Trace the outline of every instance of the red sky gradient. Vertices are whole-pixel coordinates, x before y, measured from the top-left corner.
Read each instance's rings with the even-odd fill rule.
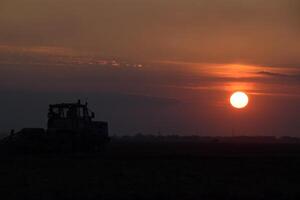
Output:
[[[79,98],[88,99],[98,118],[109,121],[112,134],[134,134],[139,132],[155,134],[159,131],[164,134],[231,135],[233,127],[237,135],[285,135],[300,136],[300,64],[299,13],[300,3],[296,0],[244,0],[215,1],[201,0],[95,0],[91,1],[75,0],[71,2],[66,0],[46,0],[42,2],[37,0],[3,0],[0,4],[0,85],[2,112],[0,131],[29,126],[45,126],[47,107],[48,102],[75,101]],[[250,102],[246,109],[237,111],[230,106],[229,101],[230,93],[241,89],[249,94]]]

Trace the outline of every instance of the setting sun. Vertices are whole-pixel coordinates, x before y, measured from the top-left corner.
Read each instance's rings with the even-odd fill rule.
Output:
[[[246,93],[242,92],[238,91],[240,92],[236,92],[231,95],[230,100],[231,105],[236,108],[240,109],[244,108],[248,105],[249,99]]]

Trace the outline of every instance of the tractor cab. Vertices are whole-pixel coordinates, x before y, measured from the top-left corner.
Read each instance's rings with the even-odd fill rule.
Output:
[[[81,104],[80,100],[76,103],[69,103],[55,104],[49,105],[48,120],[48,129],[52,129],[77,130],[86,129],[90,127],[92,123],[92,119],[95,117],[94,113],[89,110],[87,106],[87,102],[86,104]]]
[[[85,149],[89,148],[100,147],[109,140],[108,131],[108,126],[107,122],[99,121],[94,121],[93,118],[95,118],[95,114],[88,109],[88,103],[82,104],[79,99],[78,103],[67,103],[55,104],[49,105],[48,119],[47,136],[53,144],[58,144],[55,146],[63,146],[68,148],[77,149]]]

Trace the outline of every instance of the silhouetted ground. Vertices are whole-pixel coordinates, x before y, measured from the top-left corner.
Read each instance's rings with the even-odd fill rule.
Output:
[[[220,199],[224,200],[229,199],[245,200],[262,199],[300,199],[300,144],[279,144],[275,143],[265,144],[204,143],[194,142],[148,142],[119,140],[111,142],[105,152],[95,155],[46,155],[2,157],[0,165],[0,196],[4,199],[140,199]]]

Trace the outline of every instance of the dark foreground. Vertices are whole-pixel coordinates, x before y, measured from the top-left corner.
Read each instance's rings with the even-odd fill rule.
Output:
[[[0,167],[0,191],[1,199],[119,199],[205,199],[235,199],[239,200],[268,199],[300,199],[300,144],[203,144],[195,142],[177,142],[169,143],[112,141],[105,152],[95,155],[58,155],[12,156],[2,157]]]

